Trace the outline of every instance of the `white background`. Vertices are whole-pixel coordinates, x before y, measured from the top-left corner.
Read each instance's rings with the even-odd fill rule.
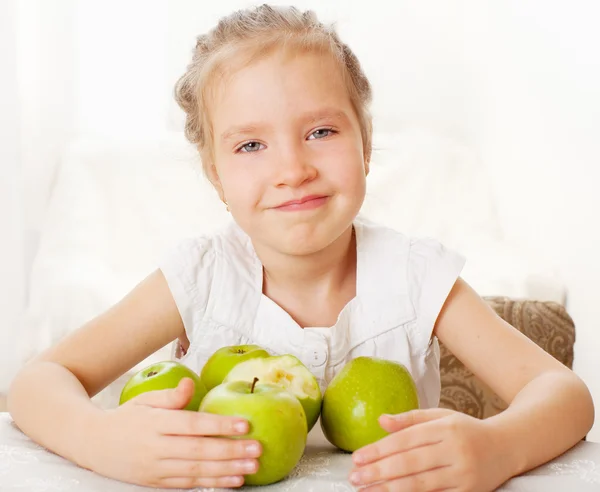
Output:
[[[297,6],[314,8],[324,21],[337,21],[340,34],[356,52],[373,84],[375,124],[388,130],[421,123],[475,148],[493,179],[500,217],[511,238],[549,258],[556,266],[568,290],[568,309],[577,325],[575,369],[589,385],[600,408],[600,290],[597,283],[600,276],[600,196],[597,192],[600,160],[600,57],[599,3],[592,1],[408,1],[384,2],[343,1],[295,2]],[[26,280],[56,167],[66,143],[76,136],[92,134],[138,135],[180,128],[181,118],[172,101],[172,84],[184,69],[197,34],[211,27],[219,16],[248,3],[229,0],[213,2],[199,0],[147,1],[3,0],[0,4],[0,307],[0,381],[4,387],[14,371],[13,357],[18,321],[26,299]],[[597,423],[589,438],[600,441],[600,427]]]

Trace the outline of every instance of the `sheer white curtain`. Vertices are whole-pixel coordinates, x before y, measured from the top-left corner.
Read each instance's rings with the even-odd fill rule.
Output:
[[[135,0],[124,2],[112,0],[79,2],[75,0],[5,0],[0,3],[0,58],[3,64],[0,85],[0,393],[5,393],[16,369],[26,340],[21,327],[22,313],[27,301],[27,280],[44,222],[44,216],[58,164],[67,145],[76,138],[95,135],[128,136],[157,132],[166,127],[166,113],[170,95],[166,81],[166,42],[168,2]]]
[[[62,149],[75,130],[73,114],[75,105],[73,39],[73,22],[76,4],[73,0],[60,0],[53,2],[38,0],[9,0],[0,3],[0,49],[3,71],[0,81],[0,174],[0,223],[2,234],[0,253],[1,274],[0,279],[0,356],[0,392],[5,392],[20,362],[20,343],[26,343],[22,336],[22,314],[27,301],[27,279],[32,259],[36,249],[53,176]]]
[[[0,55],[3,71],[0,81],[0,393],[7,385],[15,368],[15,353],[14,334],[24,302],[24,274],[25,266],[23,252],[23,230],[22,181],[18,140],[19,136],[18,129],[19,110],[17,94],[15,9],[14,1],[0,2]]]

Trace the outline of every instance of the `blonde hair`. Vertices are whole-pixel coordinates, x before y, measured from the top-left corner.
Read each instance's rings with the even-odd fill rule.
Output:
[[[198,36],[192,59],[185,72],[176,83],[174,91],[175,100],[186,114],[185,137],[199,149],[205,174],[213,160],[213,138],[208,109],[211,82],[216,72],[226,66],[231,69],[232,59],[246,53],[243,63],[247,64],[280,48],[287,49],[291,47],[301,51],[315,51],[332,56],[340,66],[352,105],[360,124],[365,160],[369,162],[372,149],[372,118],[369,108],[372,97],[371,86],[356,57],[349,47],[340,40],[333,26],[326,26],[320,22],[313,11],[300,12],[296,7],[274,7],[265,4],[250,10],[240,10],[220,20],[215,28],[206,34]]]

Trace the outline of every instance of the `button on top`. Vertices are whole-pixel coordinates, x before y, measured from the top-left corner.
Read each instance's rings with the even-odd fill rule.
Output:
[[[304,329],[305,340],[304,338],[304,358],[308,366],[314,369],[320,368],[319,372],[321,371],[328,359],[328,336],[330,332],[329,328],[311,328],[313,327]]]
[[[311,365],[314,367],[319,367],[325,364],[328,358],[328,356],[327,351],[323,350],[313,350],[312,354],[311,355]]]

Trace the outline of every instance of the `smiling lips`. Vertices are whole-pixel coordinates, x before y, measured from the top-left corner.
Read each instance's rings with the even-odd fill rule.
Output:
[[[275,210],[284,211],[296,211],[309,210],[318,208],[324,204],[328,200],[329,196],[317,195],[311,195],[302,198],[298,200],[289,201],[275,207],[274,206]]]

